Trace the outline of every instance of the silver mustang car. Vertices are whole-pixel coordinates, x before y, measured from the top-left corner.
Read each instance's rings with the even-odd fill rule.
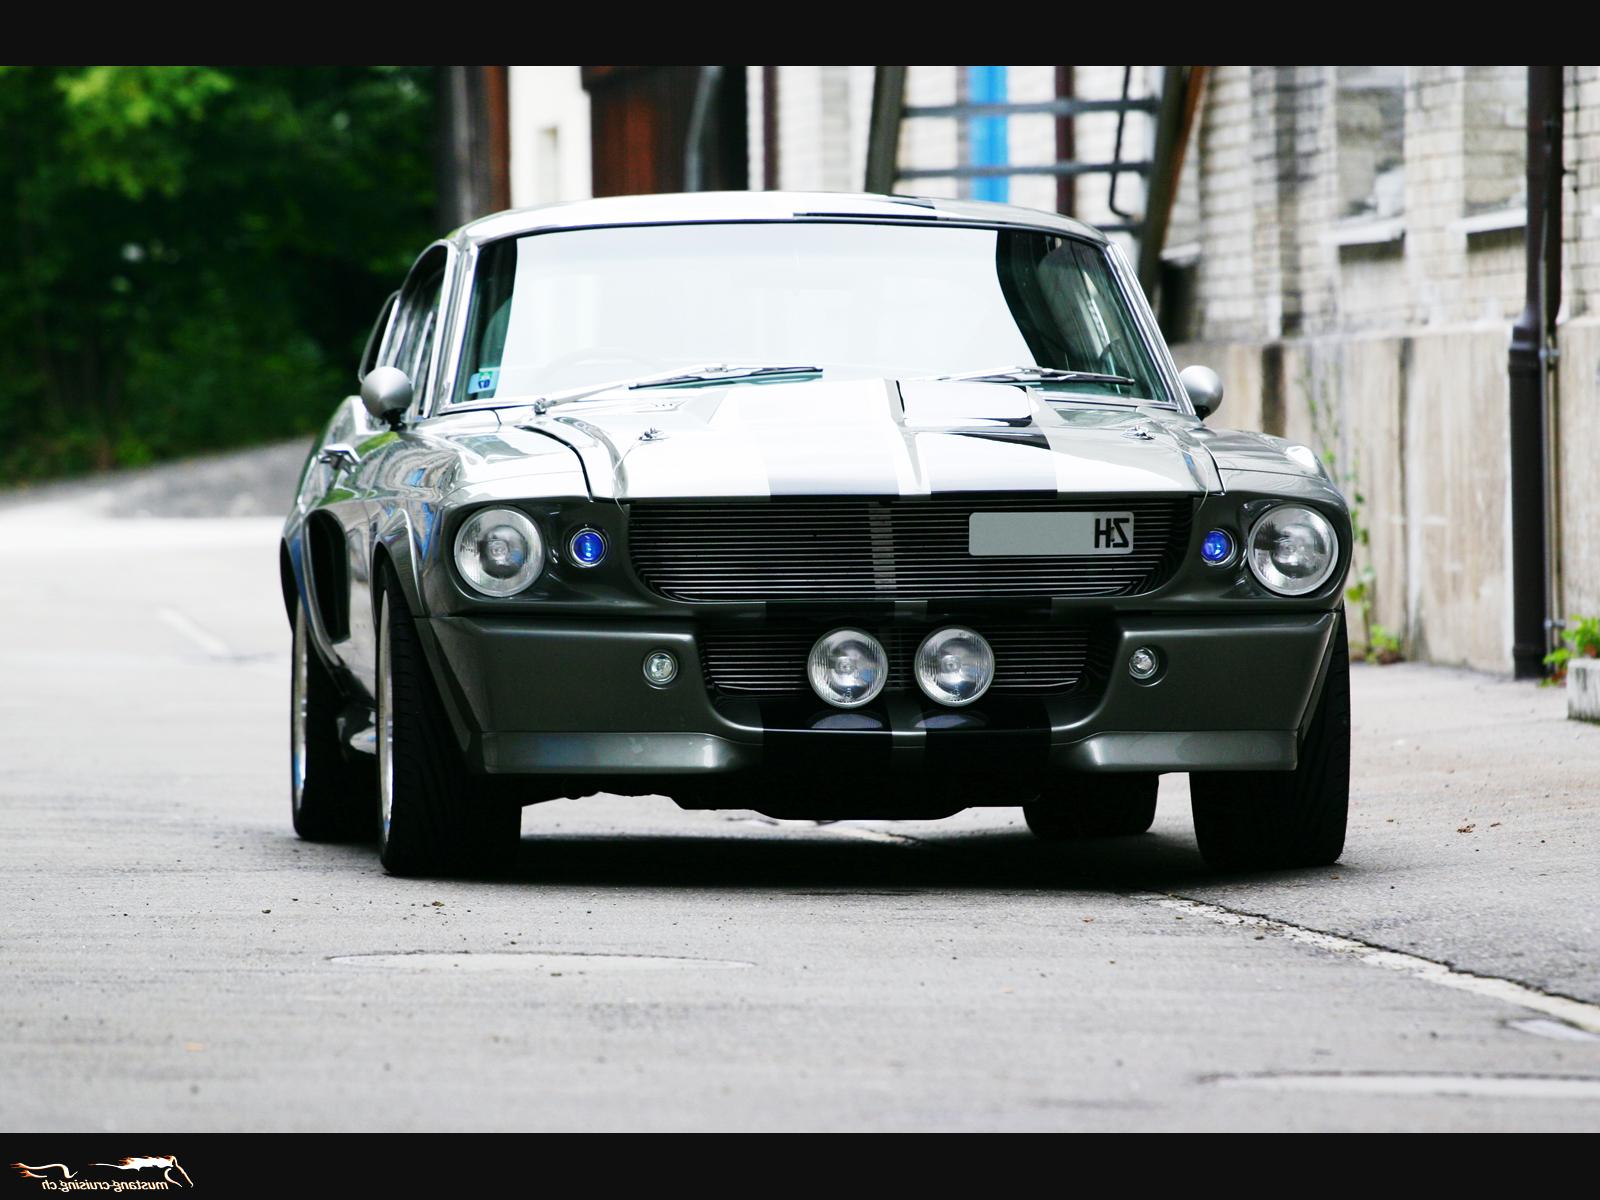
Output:
[[[311,840],[376,836],[383,866],[399,875],[487,871],[515,854],[521,805],[597,793],[668,796],[685,808],[739,808],[787,818],[938,818],[974,806],[1018,805],[1042,838],[1134,835],[1151,826],[1161,772],[1188,772],[1199,850],[1223,868],[1329,864],[1344,846],[1349,762],[1348,654],[1341,601],[1352,541],[1347,505],[1311,450],[1276,438],[1209,428],[1223,388],[1204,367],[1178,372],[1121,252],[1093,229],[1054,215],[983,203],[829,194],[757,193],[610,198],[489,216],[428,247],[378,318],[360,368],[360,393],[339,405],[307,461],[283,535],[279,568],[294,641],[290,752],[294,828]]]

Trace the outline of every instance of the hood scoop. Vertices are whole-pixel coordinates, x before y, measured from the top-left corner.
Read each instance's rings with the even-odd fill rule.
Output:
[[[1009,426],[1025,426],[1033,423],[1035,412],[1034,401],[1024,389],[1015,386],[964,382],[909,381],[899,384],[906,428],[916,429],[989,424]]]

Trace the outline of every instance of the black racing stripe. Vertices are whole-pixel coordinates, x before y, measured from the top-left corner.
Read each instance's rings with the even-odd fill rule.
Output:
[[[986,625],[1047,622],[1069,623],[1076,610],[1064,604],[1058,613],[1050,597],[1036,597],[962,597],[951,600],[932,600],[927,603],[926,623],[962,623],[971,625],[981,633]]]
[[[763,726],[763,766],[791,777],[856,772],[879,772],[890,765],[894,738],[888,712],[881,700],[854,710],[831,708],[815,698],[785,697],[757,701]]]
[[[925,760],[930,773],[991,773],[997,778],[1041,772],[1048,763],[1050,744],[1050,717],[1046,702],[1036,698],[984,697],[970,707],[950,708],[926,701],[922,707],[920,725],[926,731]]]
[[[892,599],[878,600],[827,602],[811,599],[807,600],[765,600],[766,615],[774,622],[804,619],[807,623],[817,625],[819,635],[840,627],[853,627],[871,632],[896,620],[898,602]]]
[[[1036,427],[1031,428],[1009,427],[996,427],[981,429],[954,429],[943,431],[956,436],[976,439],[1025,445],[1044,450],[1052,449],[1045,433]]]

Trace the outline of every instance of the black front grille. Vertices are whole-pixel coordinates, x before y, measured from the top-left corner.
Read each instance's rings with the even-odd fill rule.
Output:
[[[644,584],[665,597],[686,601],[925,599],[973,597],[1134,595],[1155,588],[1169,576],[1186,546],[1193,506],[1191,498],[1096,497],[1087,499],[935,497],[904,499],[840,498],[777,498],[767,501],[634,503],[630,508],[629,531],[632,562]],[[974,512],[1043,512],[1125,511],[1134,513],[1133,552],[1119,555],[972,556],[968,548],[969,519]]]
[[[810,693],[805,669],[810,648],[828,626],[782,625],[751,629],[702,629],[698,641],[704,671],[710,686],[721,693],[772,696]],[[990,691],[1001,695],[1057,695],[1074,691],[1092,672],[1090,662],[1094,640],[1085,626],[1025,625],[979,628],[995,653],[996,675]],[[931,628],[897,628],[870,630],[883,644],[890,663],[887,691],[912,689],[911,664],[916,650]]]

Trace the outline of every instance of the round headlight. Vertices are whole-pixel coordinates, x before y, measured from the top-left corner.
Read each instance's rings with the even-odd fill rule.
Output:
[[[887,677],[887,657],[881,644],[869,634],[855,629],[839,629],[824,635],[814,644],[808,659],[808,678],[815,693],[826,702],[839,708],[855,708],[868,703],[882,691]]]
[[[543,540],[533,522],[523,513],[509,509],[487,509],[476,513],[463,524],[455,539],[455,560],[461,575],[471,587],[487,595],[499,597],[510,596],[525,589],[542,574],[545,557]]]
[[[1334,571],[1338,558],[1337,536],[1330,522],[1317,511],[1297,505],[1281,505],[1271,509],[1256,521],[1248,536],[1246,558],[1251,571],[1262,584],[1278,594],[1296,596],[1310,593],[1321,587]]]
[[[931,699],[944,705],[957,706],[969,704],[983,695],[993,681],[995,658],[989,643],[976,632],[959,627],[936,630],[922,642],[915,657],[914,672],[919,687]]]

